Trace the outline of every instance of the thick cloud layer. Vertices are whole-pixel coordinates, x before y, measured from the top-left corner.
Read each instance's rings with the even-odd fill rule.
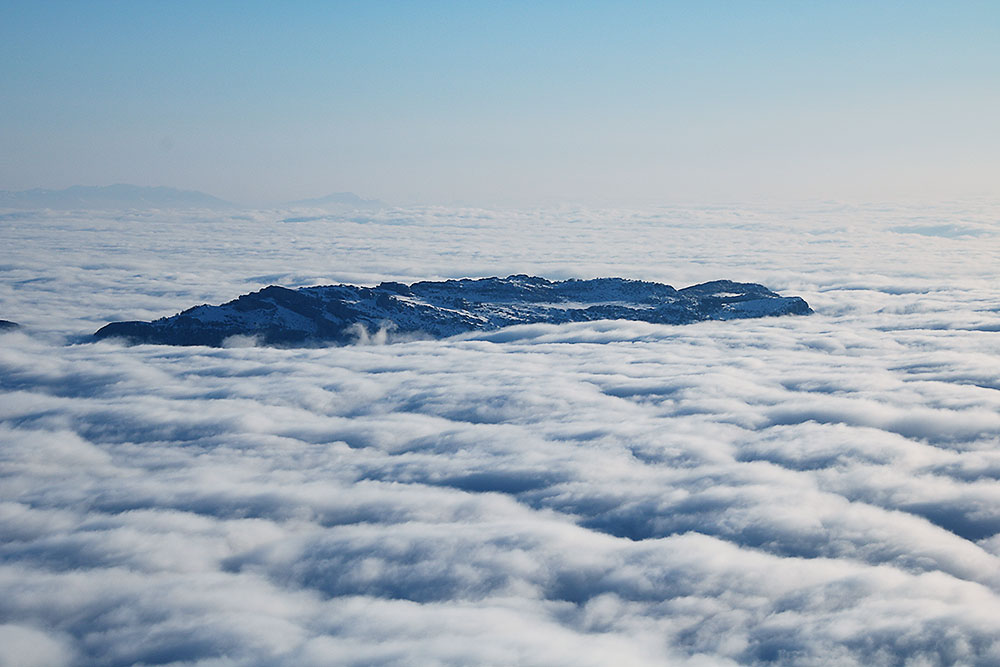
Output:
[[[1000,655],[1000,292],[991,271],[1000,246],[995,208],[968,206],[936,209],[705,210],[500,212],[456,210],[381,211],[352,219],[262,211],[230,218],[146,214],[109,218],[21,213],[0,218],[11,251],[0,269],[0,316],[26,325],[0,337],[0,665],[623,664],[997,664]],[[123,347],[79,342],[109,319],[158,317],[200,302],[219,302],[273,281],[287,285],[515,273],[556,277],[618,275],[684,285],[716,278],[755,281],[807,299],[817,315],[672,327],[629,322],[529,326],[455,339],[321,349]]]

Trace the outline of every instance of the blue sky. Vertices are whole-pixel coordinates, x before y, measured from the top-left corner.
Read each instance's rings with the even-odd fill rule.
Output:
[[[1000,194],[1000,2],[749,2],[503,3],[3,2],[0,29],[0,190],[123,182],[193,188],[250,204],[347,190],[397,203],[699,202],[736,200],[941,198]]]

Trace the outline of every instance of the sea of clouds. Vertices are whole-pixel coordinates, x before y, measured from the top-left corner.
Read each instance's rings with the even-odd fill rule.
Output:
[[[1000,208],[986,201],[930,206],[671,207],[638,211],[564,208],[533,211],[430,208],[328,213],[313,211],[63,213],[11,211],[0,215],[0,317],[24,325],[0,336],[0,665],[474,665],[927,665],[1000,663],[1000,286]],[[248,340],[220,349],[90,343],[86,336],[111,320],[157,318],[199,303],[219,303],[272,283],[288,286],[513,274],[556,278],[618,276],[686,285],[713,279],[751,281],[808,300],[816,315],[674,326],[613,322],[526,326],[445,340],[305,349],[254,348]]]

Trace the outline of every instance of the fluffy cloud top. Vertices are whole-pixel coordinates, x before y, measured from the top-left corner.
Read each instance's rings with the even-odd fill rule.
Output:
[[[383,211],[281,224],[288,212],[256,212],[231,218],[139,214],[115,218],[46,214],[0,217],[12,251],[0,269],[0,316],[26,325],[0,339],[0,665],[265,664],[634,664],[994,664],[1000,660],[1000,362],[1000,298],[991,261],[999,249],[995,209],[827,209],[814,210],[496,211],[428,209]],[[632,322],[529,326],[440,341],[294,350],[241,346],[217,349],[84,343],[85,336],[109,320],[159,317],[199,302],[219,302],[268,283],[367,282],[518,273],[564,278],[618,275],[684,285],[717,278],[753,281],[808,300],[816,316],[668,327]]]

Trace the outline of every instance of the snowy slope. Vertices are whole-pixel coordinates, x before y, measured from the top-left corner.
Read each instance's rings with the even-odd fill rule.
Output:
[[[527,275],[421,282],[408,285],[386,281],[373,288],[348,285],[317,286],[293,290],[273,285],[218,306],[202,305],[150,322],[114,322],[94,333],[97,338],[119,337],[141,342],[180,345],[220,345],[231,336],[251,336],[266,344],[297,345],[316,343],[349,343],[370,332],[385,330],[398,334],[444,337],[472,331],[485,331],[518,324],[559,323],[624,319],[666,324],[810,313],[811,309],[801,297],[783,297],[758,284],[715,281],[677,290],[669,285],[617,278],[557,281]]]

